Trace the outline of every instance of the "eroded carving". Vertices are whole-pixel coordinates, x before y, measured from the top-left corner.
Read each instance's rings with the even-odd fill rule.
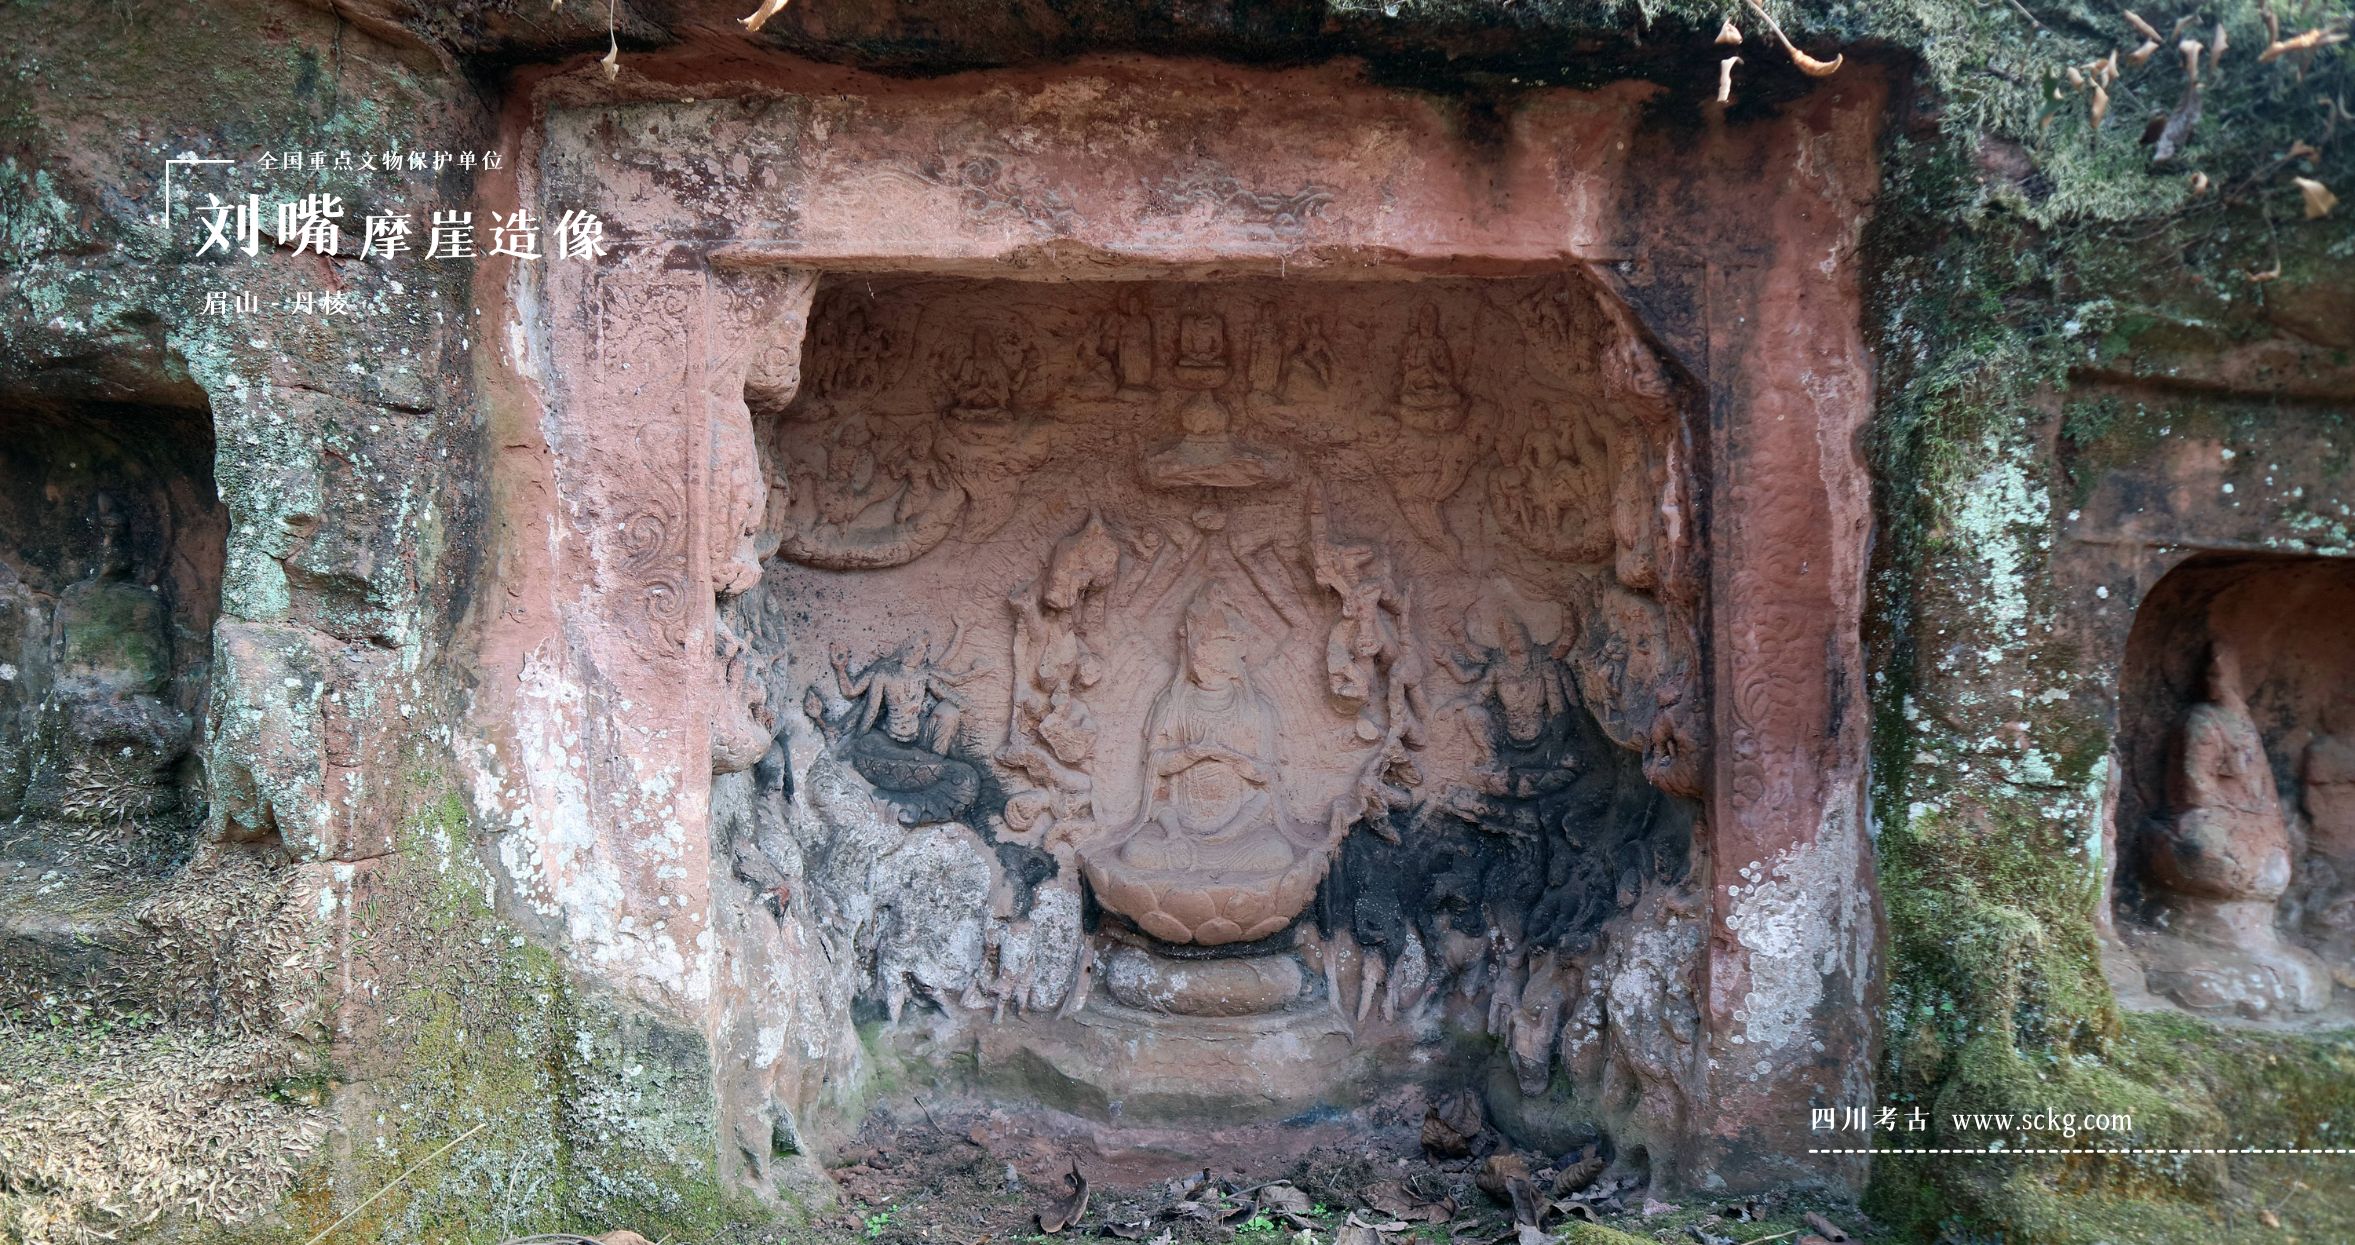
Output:
[[[44,745],[56,770],[35,776],[34,802],[67,814],[115,824],[172,810],[177,802],[170,769],[187,750],[194,724],[190,716],[167,701],[172,676],[170,610],[156,589],[134,578],[128,515],[112,495],[99,493],[93,517],[100,540],[90,575],[64,588],[55,605],[53,685],[42,708]]]
[[[2262,737],[2250,714],[2235,653],[2219,643],[2210,654],[2204,701],[2191,707],[2183,718],[2167,792],[2172,814],[2154,835],[2148,862],[2160,930],[2145,945],[2147,975],[2153,987],[2188,1007],[2260,1016],[2279,1011],[2312,1011],[2329,1001],[2330,976],[2310,954],[2283,941],[2277,927],[2277,905],[2290,886],[2292,871],[2289,832]]]
[[[1206,313],[1189,313],[1181,317],[1172,381],[1187,393],[1176,413],[1181,439],[1147,458],[1142,469],[1148,482],[1159,488],[1252,488],[1285,479],[1291,470],[1288,455],[1246,445],[1235,436],[1236,412],[1223,390],[1233,375],[1224,317]]]
[[[1399,438],[1391,484],[1406,521],[1417,534],[1437,548],[1455,555],[1461,547],[1440,508],[1463,486],[1479,448],[1479,438],[1464,435],[1470,407],[1453,350],[1441,334],[1439,310],[1433,303],[1419,305],[1400,351],[1395,412]]]
[[[1316,831],[1296,825],[1276,789],[1282,770],[1276,747],[1279,725],[1276,709],[1254,682],[1245,649],[1251,633],[1218,584],[1211,584],[1188,602],[1176,636],[1177,668],[1147,716],[1143,805],[1132,823],[1107,843],[1084,850],[1083,862],[1102,902],[1132,919],[1148,933],[1174,943],[1218,944],[1260,939],[1283,928],[1306,904],[1325,868]]]
[[[855,634],[917,635],[949,615],[964,624],[962,647],[911,643],[864,664],[791,670],[827,740],[795,751],[823,823],[880,800],[899,818],[938,818],[921,841],[996,861],[989,916],[967,947],[876,951],[879,999],[894,1013],[913,999],[1010,1024],[1107,1009],[1176,1025],[1254,1016],[1334,1018],[1362,1040],[1494,1016],[1524,1078],[1554,1067],[1592,1083],[1617,1061],[1655,1077],[1657,1033],[1621,1035],[1585,995],[1649,897],[1680,883],[1707,744],[1694,600],[1675,591],[1669,530],[1683,503],[1676,410],[1631,407],[1589,290],[1563,281],[1077,286],[864,279],[821,299],[816,316],[862,314],[814,340],[849,359],[808,361],[809,374],[864,377],[765,412],[778,555],[767,580],[777,648],[810,654]],[[1543,283],[1584,326],[1554,348],[1576,359],[1532,358],[1527,301]]]
[[[847,655],[838,649],[829,653],[840,692],[852,709],[834,724],[841,733],[843,750],[853,767],[890,802],[903,824],[914,825],[953,819],[967,812],[980,788],[979,773],[973,764],[951,755],[967,705],[957,689],[972,679],[976,668],[952,666],[962,647],[964,632],[961,624],[937,651],[927,636],[914,637],[853,673]]]

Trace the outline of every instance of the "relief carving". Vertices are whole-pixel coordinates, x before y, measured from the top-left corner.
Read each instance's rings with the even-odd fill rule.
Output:
[[[1172,216],[1200,207],[1279,237],[1295,237],[1305,232],[1310,223],[1321,217],[1333,194],[1330,188],[1313,183],[1287,193],[1254,190],[1236,177],[1214,167],[1149,181],[1149,211]]]
[[[708,588],[715,604],[724,603],[755,587],[762,577],[759,546],[768,494],[746,395],[760,391],[770,400],[790,400],[800,387],[798,360],[816,282],[813,273],[719,273],[713,292],[716,338],[706,349],[707,470],[703,512]],[[754,651],[732,631],[722,611],[714,609],[712,655],[717,674],[708,693],[713,773],[747,771],[770,749],[778,722],[769,708],[768,674],[775,662]],[[866,344],[851,337],[852,355]]]
[[[1479,447],[1477,438],[1464,435],[1470,404],[1458,372],[1455,354],[1442,335],[1438,307],[1427,302],[1418,307],[1401,349],[1394,412],[1398,427],[1391,485],[1407,524],[1427,543],[1454,556],[1462,550],[1440,507],[1464,485]]]
[[[792,561],[834,571],[900,566],[928,554],[961,527],[972,538],[984,538],[1002,526],[1017,504],[1021,480],[1042,461],[1048,447],[1043,430],[1016,409],[1039,363],[1036,349],[1006,331],[976,327],[962,346],[939,351],[930,359],[929,390],[944,415],[936,421],[919,418],[873,422],[859,413],[844,414],[818,444],[802,443],[788,463],[777,552]]]
[[[2231,1010],[2250,1016],[2315,1010],[2330,1000],[2330,977],[2318,960],[2280,938],[2277,907],[2293,880],[2290,836],[2265,746],[2246,701],[2236,654],[2220,642],[2211,651],[2203,702],[2193,705],[2183,717],[2166,791],[2172,815],[2155,829],[2147,866],[2157,911],[2157,931],[2145,944],[2146,970],[2152,988],[2195,1010]]]
[[[1490,506],[1507,532],[1531,548],[1573,563],[1603,562],[1611,550],[1612,465],[1604,434],[1591,419],[1568,417],[1540,409],[1532,411],[1511,461],[1489,475]]]
[[[984,143],[962,152],[944,150],[888,168],[888,174],[953,193],[968,225],[1003,219],[1018,221],[1036,233],[1047,235],[1069,234],[1077,222],[1072,204],[1064,192],[1044,185],[1014,168],[1015,157],[997,144]]]
[[[1277,755],[1278,714],[1253,678],[1245,648],[1253,633],[1227,599],[1224,586],[1212,582],[1190,599],[1176,633],[1177,667],[1147,716],[1142,805],[1134,821],[1103,843],[1083,850],[1082,862],[1101,901],[1165,942],[1216,944],[1261,939],[1287,926],[1312,896],[1326,863],[1318,830],[1296,825],[1275,789],[1283,770]]]
[[[975,666],[953,667],[966,633],[960,624],[941,648],[932,649],[930,636],[914,637],[852,672],[847,655],[837,648],[829,654],[839,693],[850,708],[832,717],[820,707],[811,715],[828,724],[853,768],[892,806],[902,824],[911,826],[955,819],[968,811],[981,785],[975,765],[951,755],[967,706],[958,689],[975,677]]]
[[[1158,488],[1252,489],[1290,476],[1289,456],[1243,444],[1235,435],[1236,410],[1224,393],[1233,373],[1224,317],[1198,311],[1181,316],[1172,380],[1186,395],[1176,411],[1181,439],[1147,458],[1143,468],[1147,481]]]
[[[1012,712],[1007,741],[995,759],[1028,780],[1035,789],[1010,797],[1003,817],[1017,833],[1065,842],[1085,837],[1093,828],[1092,781],[1087,768],[1095,757],[1097,726],[1083,695],[1102,678],[1102,663],[1089,644],[1086,633],[1103,627],[1106,595],[1116,581],[1121,551],[1098,515],[1091,514],[1085,526],[1055,544],[1043,582],[1025,581],[1007,596],[1014,615]]]
[[[925,960],[879,986],[895,1011],[910,988],[942,1008],[1015,1025],[1029,1008],[1146,1015],[1171,1024],[1249,1016],[1329,1015],[1359,1036],[1408,1030],[1446,1009],[1492,1010],[1523,1078],[1576,1058],[1590,1080],[1631,1055],[1581,983],[1599,982],[1612,933],[1662,887],[1680,883],[1707,747],[1695,607],[1671,590],[1669,516],[1683,506],[1674,412],[1627,410],[1595,311],[1557,349],[1579,357],[1524,363],[1525,308],[1538,282],[1069,284],[866,279],[820,299],[808,391],[765,412],[776,553],[766,583],[784,652],[832,652],[832,667],[789,666],[825,741],[805,780],[831,802],[851,786],[927,837],[996,862],[995,896],[1065,896],[1074,910],[1043,924],[1023,899],[996,899],[962,977]],[[841,636],[917,636],[863,664],[839,650]],[[959,626],[937,649],[920,634],[944,614]]]

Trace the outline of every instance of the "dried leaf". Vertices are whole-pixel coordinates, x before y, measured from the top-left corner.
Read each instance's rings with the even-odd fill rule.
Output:
[[[1720,65],[1720,75],[1718,88],[1717,101],[1722,104],[1730,102],[1730,97],[1732,86],[1732,72],[1734,67],[1742,62],[1742,58],[1738,56],[1722,58]]]
[[[2065,69],[2065,76],[2073,88],[2082,89],[2086,84],[2086,78],[2083,72],[2076,66],[2070,66]]]
[[[1457,1208],[1450,1199],[1428,1200],[1413,1193],[1405,1184],[1395,1181],[1382,1181],[1368,1186],[1358,1195],[1366,1207],[1391,1219],[1415,1223],[1445,1223],[1454,1217]]]
[[[653,1245],[653,1243],[639,1233],[626,1229],[618,1229],[595,1238],[599,1245]]]
[[[2286,40],[2277,40],[2271,43],[2259,57],[2259,63],[2268,63],[2288,54],[2315,50],[2321,47],[2344,42],[2349,37],[2344,33],[2327,31],[2317,27]]]
[[[1589,1146],[1558,1172],[1551,1191],[1556,1198],[1581,1191],[1591,1186],[1604,1170],[1605,1164],[1598,1147]]]
[[[1344,1223],[1334,1234],[1333,1245],[1381,1245],[1381,1239],[1373,1227],[1359,1223],[1353,1219]]]
[[[1836,1245],[1853,1239],[1846,1232],[1818,1213],[1808,1212],[1804,1217],[1806,1223],[1817,1233]]]
[[[1482,1161],[1475,1175],[1475,1184],[1481,1191],[1500,1204],[1511,1204],[1509,1185],[1514,1179],[1527,1183],[1532,1175],[1524,1160],[1509,1152],[1500,1152],[1489,1156]]]
[[[2101,126],[2109,108],[2110,100],[2107,90],[2096,84],[2092,89],[2091,110],[2091,125],[2097,129]]]
[[[1286,1183],[1274,1183],[1261,1188],[1257,1195],[1258,1206],[1263,1211],[1274,1211],[1297,1214],[1305,1214],[1311,1209],[1312,1201],[1306,1193]]]
[[[1089,1185],[1074,1161],[1065,1179],[1068,1189],[1067,1195],[1038,1215],[1039,1227],[1044,1234],[1057,1234],[1076,1224],[1086,1211],[1089,1195]]]
[[[2138,67],[2144,65],[2159,48],[2159,43],[2155,39],[2146,41],[2127,55],[2130,62]]]
[[[599,61],[605,76],[610,81],[617,79],[619,71],[618,41],[609,35],[610,46],[608,54]]]
[[[1837,72],[1844,63],[1844,54],[1836,55],[1832,61],[1826,62],[1813,57],[1794,46],[1789,46],[1788,50],[1794,62],[1803,73],[1812,77],[1827,77]]]
[[[2178,43],[2178,49],[2184,58],[2186,77],[2195,84],[2199,79],[2200,71],[2200,54],[2205,49],[2201,41],[2194,39],[2185,39]]]
[[[1813,57],[1798,49],[1788,38],[1779,25],[1757,0],[1746,0],[1750,8],[1767,23],[1770,31],[1801,71],[1810,77],[1826,77],[1836,72],[1844,62],[1844,54],[1836,55],[1832,61],[1826,62]]]
[[[1514,1220],[1517,1225],[1532,1227],[1542,1226],[1543,1218],[1548,1206],[1546,1199],[1541,1195],[1531,1180],[1516,1177],[1508,1181],[1507,1190]]]
[[[2319,151],[2314,147],[2303,140],[2295,140],[2288,151],[2284,160],[2313,159],[2319,156]]]
[[[1731,45],[1740,44],[1743,40],[1743,35],[1729,16],[1724,21],[1714,41],[1717,45]]]
[[[2305,218],[2311,220],[2324,218],[2330,214],[2338,202],[2336,197],[2323,183],[2309,178],[2292,177],[2300,191],[2303,199]]]
[[[2197,197],[2205,194],[2211,183],[2209,177],[2204,172],[2196,171],[2190,175],[2190,192],[2192,196]]]
[[[790,0],[761,0],[759,7],[754,13],[740,20],[747,33],[757,33],[773,17],[787,6]]]
[[[1433,1155],[1452,1158],[1464,1156],[1485,1126],[1485,1119],[1478,1096],[1468,1090],[1460,1090],[1443,1098],[1429,1107],[1422,1127],[1421,1140],[1423,1147]]]
[[[2121,15],[2137,33],[2147,40],[2157,42],[2162,38],[2155,28],[2132,10],[2123,10]]]
[[[2215,70],[2223,54],[2229,49],[2229,37],[2225,26],[2220,20],[2214,26],[2210,43],[2208,66],[2211,72]]]

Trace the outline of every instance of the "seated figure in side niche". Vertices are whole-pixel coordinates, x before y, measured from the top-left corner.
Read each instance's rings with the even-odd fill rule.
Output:
[[[1141,807],[1128,827],[1083,852],[1083,866],[1104,907],[1131,918],[1147,933],[1170,942],[1212,944],[1256,940],[1281,930],[1306,906],[1328,862],[1314,828],[1295,825],[1280,793],[1277,712],[1255,683],[1243,653],[1248,629],[1234,609],[1218,598],[1215,584],[1189,602],[1180,625],[1178,668],[1148,713]]]
[[[166,812],[176,803],[169,772],[187,751],[193,724],[189,716],[167,702],[172,678],[170,614],[158,591],[134,579],[127,520],[114,498],[101,494],[95,507],[100,546],[92,574],[61,592],[54,619],[53,731],[46,743],[55,763],[35,778],[36,804],[67,815],[113,819]]]
[[[949,820],[965,814],[979,791],[979,770],[972,764],[949,754],[961,725],[964,703],[955,688],[974,677],[975,669],[949,667],[964,637],[961,624],[940,653],[932,652],[928,637],[913,639],[852,675],[846,655],[838,650],[830,655],[842,695],[851,702],[845,749],[853,767],[890,802],[903,825],[915,825]]]
[[[2168,783],[2171,819],[2155,829],[2148,869],[2158,933],[2145,946],[2147,979],[2152,988],[2195,1010],[2230,1010],[2249,1017],[2319,1008],[2330,1000],[2330,976],[2312,956],[2283,942],[2277,927],[2277,904],[2291,884],[2290,835],[2262,738],[2248,710],[2236,660],[2221,643],[2211,652],[2206,699],[2186,713]]]

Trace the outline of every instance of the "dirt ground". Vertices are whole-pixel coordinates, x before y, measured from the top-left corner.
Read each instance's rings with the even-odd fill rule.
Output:
[[[1491,1242],[1676,1242],[1711,1245],[1877,1239],[1852,1205],[1803,1196],[1738,1199],[1654,1196],[1640,1160],[1586,1150],[1564,1156],[1515,1152],[1473,1115],[1431,1125],[1405,1103],[1346,1120],[1295,1121],[1281,1127],[1214,1134],[1211,1147],[1221,1158],[1207,1167],[1149,1132],[1101,1130],[1068,1118],[1013,1113],[979,1104],[907,1101],[879,1106],[830,1172],[843,1192],[842,1210],[787,1240],[912,1245],[985,1245],[1077,1239],[1252,1245],[1485,1245]]]

